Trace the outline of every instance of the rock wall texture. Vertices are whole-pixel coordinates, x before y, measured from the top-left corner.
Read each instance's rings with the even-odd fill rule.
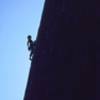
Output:
[[[95,0],[46,0],[38,33],[37,40],[37,46],[33,60],[31,64],[31,68],[30,70],[29,77],[26,89],[24,100],[100,100],[100,85],[99,87],[100,81],[99,77],[100,65],[100,37],[99,33],[100,17],[99,10],[100,12],[99,6],[96,2]]]

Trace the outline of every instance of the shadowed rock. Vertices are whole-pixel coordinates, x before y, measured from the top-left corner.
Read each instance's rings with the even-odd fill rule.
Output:
[[[96,76],[97,78],[97,82],[100,82],[98,76],[95,75],[99,73],[100,72],[95,70],[100,68],[98,66],[100,55],[100,46],[99,48],[100,41],[98,33],[99,33],[99,30],[97,22],[99,22],[98,13],[99,13],[96,9],[95,0],[46,0],[42,17],[41,22],[38,33],[37,40],[37,45],[34,57],[31,64],[31,68],[30,70],[28,82],[25,94],[24,100],[99,100],[99,88],[100,90],[99,86],[96,92],[96,85],[98,86],[98,83],[96,84]],[[96,99],[96,94],[97,92],[97,97]]]

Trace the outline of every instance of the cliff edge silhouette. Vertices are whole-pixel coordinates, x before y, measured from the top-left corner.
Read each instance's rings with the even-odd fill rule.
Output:
[[[35,54],[31,64],[31,68],[30,70],[29,77],[26,89],[25,94],[24,100],[99,100],[100,98],[99,94],[99,90],[100,88],[96,89],[100,81],[98,77],[99,75],[99,60],[100,56],[99,51],[99,47],[100,41],[98,33],[99,33],[99,27],[98,29],[99,24],[96,23],[98,19],[99,13],[96,9],[95,2],[95,0],[45,0],[45,4],[39,29],[37,39],[37,44]]]

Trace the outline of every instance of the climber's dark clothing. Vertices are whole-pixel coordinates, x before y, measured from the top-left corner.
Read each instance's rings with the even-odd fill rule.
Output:
[[[36,45],[36,41],[32,41],[31,39],[28,39],[27,45],[28,47],[29,52],[30,50],[30,59],[31,61],[35,52]]]

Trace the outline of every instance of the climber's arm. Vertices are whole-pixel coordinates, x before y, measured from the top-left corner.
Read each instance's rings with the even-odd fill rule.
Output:
[[[30,44],[28,40],[27,45],[29,51],[30,49]]]

